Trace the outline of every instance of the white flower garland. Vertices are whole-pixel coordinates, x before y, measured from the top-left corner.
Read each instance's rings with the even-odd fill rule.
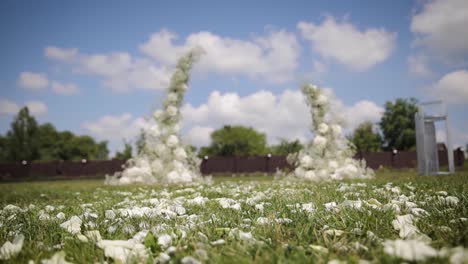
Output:
[[[311,130],[315,137],[305,148],[298,153],[292,154],[288,156],[288,162],[297,168],[291,174],[295,177],[302,179],[314,181],[329,180],[339,180],[353,178],[369,178],[373,176],[373,170],[366,168],[365,161],[359,161],[352,158],[354,154],[347,139],[342,134],[342,128],[338,121],[337,114],[332,112],[330,104],[332,100],[325,95],[322,89],[314,85],[307,84],[302,87],[302,92],[310,109],[313,123]]]
[[[174,73],[171,79],[166,98],[163,104],[163,109],[154,112],[153,117],[157,124],[153,126],[145,131],[145,143],[144,148],[139,155],[128,161],[127,165],[123,172],[119,172],[112,176],[106,176],[106,184],[118,185],[137,183],[153,184],[160,183],[184,183],[198,181],[202,179],[199,169],[200,160],[192,153],[191,149],[184,145],[180,139],[179,133],[181,116],[180,108],[182,104],[189,80],[189,74],[193,63],[199,55],[199,51],[192,51],[179,59]]]

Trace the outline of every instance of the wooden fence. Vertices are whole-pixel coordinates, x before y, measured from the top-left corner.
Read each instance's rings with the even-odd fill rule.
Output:
[[[41,179],[51,179],[66,178],[68,179],[102,177],[106,174],[110,175],[122,170],[125,162],[121,160],[108,160],[106,161],[96,161],[78,162],[68,161],[44,162],[36,162],[25,164],[18,163],[0,164],[0,181],[11,181]],[[200,169],[203,174],[249,173],[259,172],[272,173],[279,169],[291,169],[291,167],[287,162],[285,156],[257,156],[255,157],[211,157],[201,162]],[[376,169],[381,166],[391,168],[416,168],[417,164],[416,152],[407,152],[401,151],[395,155],[390,152],[382,152],[360,153],[354,157],[358,159],[364,159],[370,168]],[[459,167],[463,166],[464,160],[464,153],[459,149],[454,151],[455,166]],[[441,166],[447,166],[447,153],[444,151],[439,151],[439,162]]]
[[[271,158],[265,157],[213,157],[203,161],[200,169],[203,174],[241,173],[245,173],[264,172],[271,173],[276,171],[276,169],[293,169],[287,162],[285,156],[272,156]],[[401,169],[404,168],[417,168],[417,156],[415,151],[400,151],[395,155],[391,152],[373,152],[356,154],[354,158],[359,159],[365,159],[367,166],[373,169],[377,169],[382,166],[384,167]],[[464,153],[459,149],[454,151],[454,158],[455,166],[460,167],[464,165]],[[447,153],[444,151],[439,151],[439,162],[440,166],[447,166]]]

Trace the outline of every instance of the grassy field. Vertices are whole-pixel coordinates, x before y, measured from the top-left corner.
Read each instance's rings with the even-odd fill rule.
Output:
[[[165,186],[105,186],[102,180],[65,181],[0,184],[0,246],[21,234],[25,237],[21,251],[4,262],[25,263],[31,260],[38,263],[53,256],[75,263],[114,262],[152,263],[156,262],[189,263],[205,262],[214,263],[273,263],[278,262],[309,263],[313,262],[322,263],[338,260],[354,263],[372,262],[399,263],[403,260],[421,260],[433,263],[455,262],[458,258],[467,261],[468,233],[468,171],[463,171],[454,176],[418,177],[413,171],[380,171],[373,180],[316,183],[285,180],[275,180],[270,176],[240,177],[216,177],[212,184]],[[413,243],[414,251],[408,243],[401,245],[411,252],[401,252],[399,239]],[[419,241],[431,249],[420,248]]]

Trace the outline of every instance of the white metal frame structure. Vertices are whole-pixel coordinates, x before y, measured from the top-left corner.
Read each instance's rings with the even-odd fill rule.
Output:
[[[442,101],[433,101],[419,104],[419,109],[415,116],[416,136],[418,171],[419,175],[439,175],[452,174],[455,172],[453,155],[447,109]],[[445,121],[447,155],[449,172],[444,172],[440,171],[439,164],[436,136],[435,122]],[[436,106],[443,110],[439,113],[429,113],[427,109]]]

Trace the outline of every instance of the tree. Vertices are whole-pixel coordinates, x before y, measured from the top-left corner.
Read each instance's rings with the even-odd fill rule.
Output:
[[[255,130],[253,128],[240,126],[233,126],[227,125],[222,128],[215,131],[211,135],[211,142],[210,146],[201,148],[198,155],[202,157],[206,155],[211,156],[244,156],[265,155],[267,151],[266,142],[266,135]]]
[[[39,144],[40,160],[44,161],[48,161],[57,160],[58,158],[59,149],[57,149],[57,143],[59,139],[59,134],[56,129],[51,123],[46,123],[39,126],[38,129]]]
[[[20,110],[11,125],[11,129],[8,132],[6,137],[0,136],[0,161],[6,162],[26,160],[31,161],[38,160],[42,161],[63,160],[99,159],[97,160],[107,159],[109,152],[107,146],[107,141],[96,142],[91,136],[77,136],[69,131],[58,132],[52,124],[48,123],[38,125],[35,119],[29,114],[29,110],[25,107]]]
[[[413,98],[405,99],[398,98],[395,102],[386,102],[385,107],[385,111],[382,117],[380,124],[386,146],[387,149],[408,150],[414,149],[416,144],[415,133],[415,125],[414,114],[418,111],[417,100]]]
[[[107,142],[105,141],[97,143],[92,137],[85,135],[81,136],[76,136],[69,142],[72,155],[70,159],[73,160],[79,160],[83,159],[94,160],[98,160],[107,159],[108,155]]]
[[[117,152],[114,158],[120,160],[128,160],[132,158],[132,145],[128,142],[124,140],[124,150],[121,152]]]
[[[91,137],[86,135],[80,136],[75,136],[72,132],[68,131],[59,132],[59,139],[56,146],[57,152],[56,158],[63,160],[80,160],[84,159],[91,160],[103,160],[108,158],[107,142],[103,141],[98,143]]]
[[[39,148],[38,125],[34,117],[30,115],[28,107],[22,107],[11,124],[11,128],[8,132],[6,137],[7,145],[7,161],[19,161],[24,160],[31,161],[39,159],[40,155]]]
[[[141,129],[139,134],[136,140],[136,142],[137,154],[138,154],[142,153],[145,149],[146,145],[146,134],[144,130],[142,129]]]
[[[2,135],[0,135],[0,162],[7,162],[7,138]]]
[[[289,141],[286,139],[281,139],[279,144],[270,147],[270,150],[271,154],[276,155],[286,155],[299,152],[303,147],[303,146],[298,139],[297,139],[293,141]]]
[[[373,152],[380,151],[382,146],[383,142],[381,135],[373,129],[373,124],[370,122],[365,122],[360,124],[348,138],[351,143],[356,147],[356,152]]]

